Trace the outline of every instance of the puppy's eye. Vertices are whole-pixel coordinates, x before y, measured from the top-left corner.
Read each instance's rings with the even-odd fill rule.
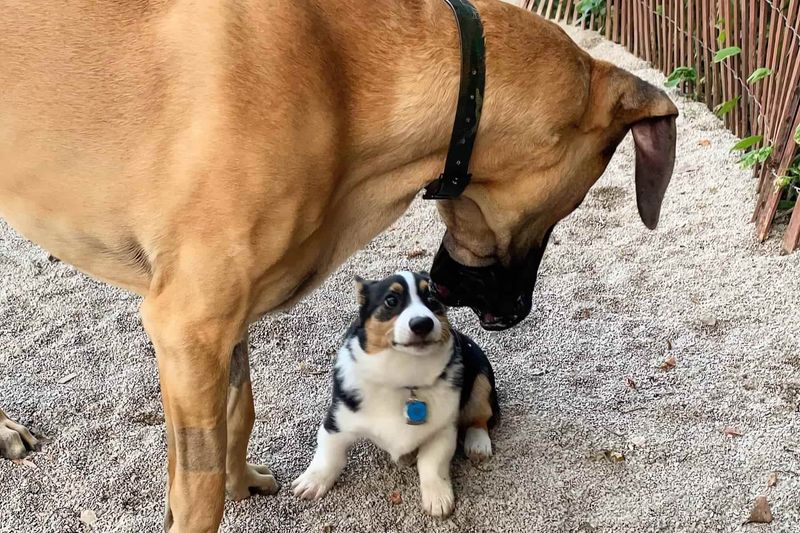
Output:
[[[399,300],[397,296],[393,294],[389,294],[385,299],[385,306],[388,308],[394,308],[399,304]]]

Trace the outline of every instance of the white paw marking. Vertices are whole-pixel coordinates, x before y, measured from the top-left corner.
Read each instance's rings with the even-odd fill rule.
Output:
[[[295,496],[302,499],[315,500],[322,498],[330,489],[334,484],[338,476],[336,473],[310,467],[292,483],[292,489]]]
[[[492,456],[492,444],[488,432],[484,429],[471,427],[467,429],[464,440],[464,449],[465,453],[470,460],[477,461],[482,461]]]
[[[432,516],[444,518],[450,515],[454,508],[454,495],[451,484],[449,480],[440,479],[435,481],[427,481],[421,484],[422,507],[425,512]]]

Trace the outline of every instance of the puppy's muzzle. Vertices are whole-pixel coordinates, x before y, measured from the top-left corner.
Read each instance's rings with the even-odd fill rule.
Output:
[[[431,269],[432,289],[437,298],[445,305],[455,307],[470,307],[477,316],[482,327],[487,330],[496,331],[508,329],[518,324],[528,316],[532,308],[532,294],[536,282],[539,266],[551,231],[548,231],[540,246],[530,249],[524,259],[508,267],[495,263],[487,266],[477,267],[465,266],[453,259],[443,244],[436,255]]]

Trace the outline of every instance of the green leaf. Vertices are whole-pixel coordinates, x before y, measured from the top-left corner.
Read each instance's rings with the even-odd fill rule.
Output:
[[[773,150],[773,146],[766,146],[759,149],[748,152],[741,157],[739,161],[743,170],[764,162],[769,158]]]
[[[716,115],[721,118],[733,110],[739,102],[740,97],[738,96],[723,103],[718,105],[714,110]]]
[[[578,11],[581,15],[581,18],[576,21],[576,25],[581,25],[588,20],[592,15],[602,20],[606,15],[606,0],[580,0],[578,3]]]
[[[683,81],[696,81],[697,75],[695,69],[691,67],[682,66],[676,68],[669,76],[665,82],[665,86],[670,87],[675,87]]]
[[[772,70],[768,68],[762,67],[755,70],[746,81],[750,84],[752,84],[761,80],[772,74]]]
[[[796,144],[800,145],[800,125],[798,125],[794,135],[794,140]]]
[[[578,8],[581,13],[590,12],[598,9],[604,2],[604,0],[580,0],[578,4]]]
[[[581,19],[577,22],[582,23],[592,15],[594,15],[601,18],[605,16],[606,6],[606,0],[581,0],[578,4],[578,11],[582,14]]]
[[[656,8],[656,14],[659,16],[663,16],[664,12],[664,8],[662,4],[658,4]]]
[[[723,48],[716,53],[714,57],[714,62],[717,63],[721,62],[730,57],[735,56],[741,53],[742,49],[736,46],[731,47]]]
[[[792,181],[790,177],[786,176],[781,176],[776,178],[775,177],[774,184],[775,188],[780,189],[782,189],[788,186],[791,182]]]
[[[717,39],[718,44],[721,45],[726,41],[727,37],[727,31],[724,29],[720,29],[719,32]]]
[[[743,139],[733,146],[730,151],[742,151],[747,149],[761,142],[764,138],[760,135],[755,135]]]

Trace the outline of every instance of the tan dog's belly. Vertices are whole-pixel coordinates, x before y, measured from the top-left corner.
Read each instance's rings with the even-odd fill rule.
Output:
[[[145,295],[151,277],[137,255],[139,249],[130,211],[132,203],[104,192],[93,186],[91,181],[73,180],[68,163],[58,169],[35,167],[31,164],[24,169],[14,165],[15,159],[0,153],[0,162],[12,162],[11,169],[6,166],[0,167],[0,215],[23,235],[46,249],[57,257],[98,278]],[[92,175],[91,171],[83,175],[102,183],[101,177]],[[23,161],[30,163],[36,161],[35,156]],[[18,149],[18,143],[5,148]]]

